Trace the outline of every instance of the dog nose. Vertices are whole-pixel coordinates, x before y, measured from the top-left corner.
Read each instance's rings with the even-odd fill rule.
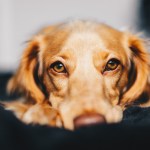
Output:
[[[81,115],[75,118],[74,121],[74,125],[75,129],[77,129],[81,127],[88,126],[90,126],[98,124],[102,124],[106,123],[106,121],[103,115],[97,114],[85,114]]]

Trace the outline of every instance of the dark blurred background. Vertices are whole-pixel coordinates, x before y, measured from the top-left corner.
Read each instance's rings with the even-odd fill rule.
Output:
[[[138,20],[137,24],[138,23],[137,27],[139,31],[143,31],[145,35],[149,38],[150,34],[150,1],[148,0],[140,0],[140,4],[139,7],[140,5],[138,13],[139,17],[138,16]]]

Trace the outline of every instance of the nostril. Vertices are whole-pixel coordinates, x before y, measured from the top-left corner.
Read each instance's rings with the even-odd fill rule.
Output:
[[[74,123],[75,129],[86,126],[89,126],[98,124],[102,124],[106,123],[106,121],[103,115],[97,114],[84,114],[79,116],[74,119]]]

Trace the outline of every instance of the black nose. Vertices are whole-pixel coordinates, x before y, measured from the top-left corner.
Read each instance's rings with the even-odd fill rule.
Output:
[[[74,125],[75,129],[86,126],[90,126],[98,124],[102,124],[106,123],[106,121],[103,115],[97,114],[85,114],[81,115],[75,118],[74,121]]]

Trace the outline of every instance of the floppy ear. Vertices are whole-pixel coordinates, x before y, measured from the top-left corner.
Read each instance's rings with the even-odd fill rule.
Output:
[[[134,79],[133,83],[129,83],[130,85],[127,89],[127,90],[123,95],[121,101],[120,100],[121,105],[129,105],[135,101],[142,93],[145,90],[147,82],[148,82],[149,68],[149,56],[146,49],[144,41],[143,41],[135,36],[131,35],[129,35],[129,43],[130,55],[130,59],[134,67],[130,69],[135,69],[130,71],[132,72],[132,71],[136,72],[134,73],[132,78]],[[130,75],[132,74],[129,74],[129,79],[131,78]],[[130,79],[129,82],[131,82]]]
[[[16,73],[10,80],[8,83],[7,90],[8,88],[8,92],[12,93],[18,91],[16,92],[20,92],[24,94],[29,98],[27,99],[32,99],[39,103],[43,101],[45,96],[44,95],[40,88],[38,86],[36,82],[37,79],[35,79],[35,71],[37,71],[37,67],[39,67],[39,54],[41,49],[41,45],[42,37],[38,36],[36,37],[35,37],[30,41],[29,42],[27,47],[25,50],[21,59],[20,65]]]

